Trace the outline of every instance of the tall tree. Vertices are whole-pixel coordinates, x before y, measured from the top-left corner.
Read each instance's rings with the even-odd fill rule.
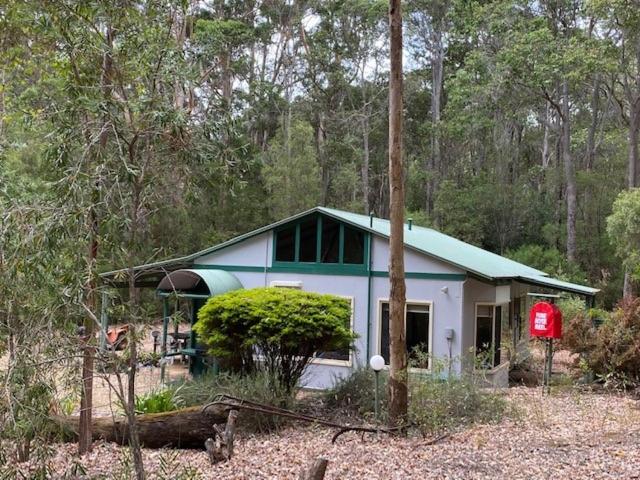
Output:
[[[390,210],[389,270],[390,288],[390,318],[389,327],[390,349],[389,408],[389,420],[392,425],[402,424],[406,419],[408,404],[408,366],[405,333],[405,315],[406,289],[404,273],[404,189],[402,135],[403,85],[403,42],[401,0],[391,0],[389,8],[390,48],[389,113],[389,166]]]

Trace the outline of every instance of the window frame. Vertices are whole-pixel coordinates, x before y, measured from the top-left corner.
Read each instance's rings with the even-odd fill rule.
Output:
[[[349,348],[349,356],[348,360],[327,359],[316,357],[314,357],[310,360],[310,364],[321,365],[325,365],[347,367],[353,367],[353,358],[354,348]],[[330,294],[331,295],[349,300],[350,300],[351,304],[351,310],[350,323],[349,327],[352,333],[354,330],[355,304],[355,296],[346,295]]]
[[[409,372],[424,373],[431,373],[434,352],[433,351],[433,331],[434,319],[433,300],[426,300],[406,299],[404,315],[405,323],[405,333],[406,331],[406,327],[407,307],[409,304],[414,305],[429,306],[429,342],[428,346],[429,350],[428,367],[427,369],[419,368],[409,368]],[[377,355],[381,355],[382,326],[382,307],[383,303],[389,303],[389,297],[384,298],[378,298],[377,305],[377,330],[376,353]],[[385,364],[384,369],[389,369],[389,365]]]
[[[494,366],[495,360],[492,361],[492,365],[489,367],[478,367],[476,360],[478,355],[476,341],[477,343],[477,329],[478,307],[487,306],[491,306],[492,316],[492,337],[491,341],[494,354],[495,357],[496,331],[496,322],[498,321],[502,322],[502,318],[498,319],[496,317],[496,307],[501,307],[504,309],[506,305],[508,311],[511,302],[507,303],[483,302],[475,302],[474,311],[474,330],[473,341],[474,363],[474,369],[486,371],[490,371],[500,366],[501,362]]]
[[[285,260],[278,260],[276,256],[278,235],[278,232],[292,228],[292,222],[274,229],[272,237],[272,268],[289,268],[294,267],[303,270],[326,270],[327,272],[336,271],[352,270],[355,272],[367,271],[369,267],[369,248],[371,240],[371,235],[364,230],[354,225],[347,224],[341,220],[330,217],[325,217],[337,223],[339,227],[338,262],[325,263],[321,262],[322,252],[322,232],[324,215],[316,215],[316,256],[314,262],[306,262],[300,261],[301,224],[309,221],[310,217],[304,217],[296,220],[293,226],[295,231],[294,238],[294,257],[293,261]],[[363,263],[344,263],[344,250],[345,228],[350,228],[357,231],[362,231],[363,235]]]

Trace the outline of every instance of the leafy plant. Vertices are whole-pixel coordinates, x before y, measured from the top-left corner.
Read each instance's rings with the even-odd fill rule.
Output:
[[[293,391],[315,352],[340,350],[350,347],[356,337],[349,327],[351,315],[350,302],[343,298],[291,289],[275,288],[257,288],[235,291],[209,299],[198,313],[198,321],[194,327],[201,339],[207,344],[212,355],[227,360],[232,369],[246,372],[261,370],[267,373],[274,385],[288,393]]]
[[[183,400],[180,395],[180,387],[175,389],[169,388],[161,390],[153,390],[142,395],[136,396],[135,403],[135,409],[137,413],[147,414],[152,413],[159,413],[176,410],[184,404]]]
[[[229,372],[225,372],[217,375],[209,374],[178,384],[183,402],[185,406],[203,405],[214,400],[217,395],[225,394],[266,404],[290,408],[295,406],[293,398],[285,392],[281,391],[273,383],[267,373],[260,371],[250,373],[244,374]],[[240,424],[245,428],[262,432],[270,431],[280,426],[283,422],[282,418],[266,416],[262,414],[245,411],[240,418]]]
[[[367,417],[371,417],[375,411],[375,374],[373,370],[369,368],[358,368],[345,377],[335,377],[333,386],[325,394],[325,398],[328,406],[332,408],[338,408],[343,410],[348,413],[353,413]],[[379,381],[379,398],[381,409],[381,419],[385,416],[387,401],[387,387],[388,373],[385,371],[381,371]]]
[[[618,305],[611,315],[603,319],[603,323],[595,322],[595,318],[602,319],[603,313],[598,310],[580,313],[570,320],[562,343],[573,352],[581,355],[582,367],[587,367],[604,385],[625,388],[640,384],[640,298],[624,298]]]

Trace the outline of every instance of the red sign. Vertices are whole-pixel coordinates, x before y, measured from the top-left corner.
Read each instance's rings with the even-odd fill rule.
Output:
[[[531,336],[551,338],[561,338],[562,334],[562,315],[559,309],[556,305],[546,302],[538,302],[531,308],[530,315],[530,332]]]

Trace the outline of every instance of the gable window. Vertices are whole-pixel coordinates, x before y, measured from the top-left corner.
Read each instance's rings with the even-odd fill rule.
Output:
[[[357,230],[347,226],[344,226],[344,237],[343,258],[343,262],[349,264],[362,264],[364,261],[364,232],[360,230]]]
[[[335,220],[328,218],[323,218],[322,224],[321,263],[339,263],[340,230],[340,224]]]
[[[277,261],[295,261],[296,228],[294,226],[279,230],[276,234],[276,247],[275,256]]]
[[[416,351],[418,350],[422,353],[432,354],[432,348],[431,341],[432,337],[431,302],[427,302],[407,301],[405,309],[406,344],[410,359],[416,360]],[[389,365],[390,357],[389,323],[390,319],[389,303],[385,300],[380,302],[380,337],[379,351],[381,356],[385,359],[385,363]],[[426,364],[426,368],[430,367]]]
[[[299,259],[300,262],[315,262],[317,253],[317,231],[318,223],[316,218],[311,218],[311,219],[304,221],[300,224],[300,236]]]
[[[304,218],[296,223],[284,226],[276,230],[274,234],[274,262],[310,264],[345,265],[365,267],[366,262],[368,237],[364,231],[344,224],[332,218],[318,215]]]

